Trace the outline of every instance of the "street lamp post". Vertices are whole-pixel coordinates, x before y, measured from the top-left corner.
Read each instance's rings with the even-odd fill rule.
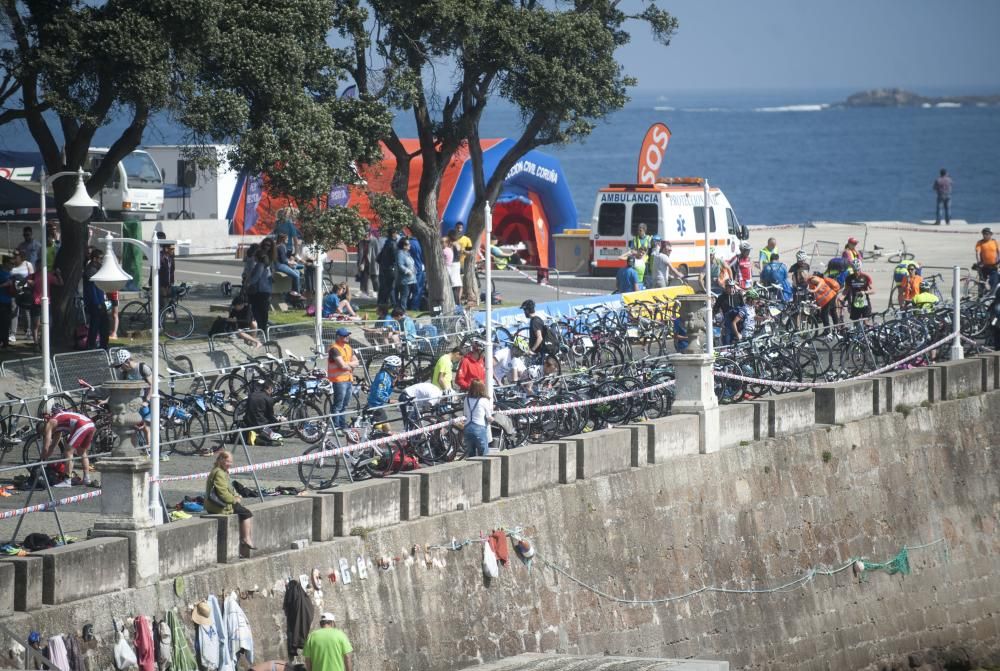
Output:
[[[43,377],[43,395],[46,400],[53,392],[51,373],[50,318],[48,283],[48,244],[46,211],[47,207],[46,196],[46,189],[61,177],[77,176],[77,187],[72,197],[64,203],[64,209],[71,220],[77,223],[85,222],[98,204],[88,195],[83,180],[91,175],[83,170],[58,172],[47,177],[43,166],[40,179],[40,219],[42,242],[42,249],[40,261],[41,269],[40,326],[42,341]]]
[[[160,447],[159,342],[160,329],[159,320],[159,296],[160,290],[159,273],[160,261],[159,254],[160,246],[178,245],[177,240],[162,240],[154,236],[150,244],[127,238],[119,238],[118,241],[136,246],[149,258],[151,273],[151,309],[153,356],[151,368],[152,386],[149,399],[151,419],[150,434],[150,456],[152,463],[149,507],[151,516],[157,525],[163,522],[159,503]],[[114,253],[112,245],[116,240],[109,232],[105,238],[106,248],[105,259],[101,269],[90,279],[104,291],[113,291],[121,288],[133,277],[122,269]]]

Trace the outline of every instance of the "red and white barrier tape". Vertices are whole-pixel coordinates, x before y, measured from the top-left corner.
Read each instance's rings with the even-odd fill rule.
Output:
[[[429,433],[456,423],[458,419],[452,419],[430,425],[355,444],[351,444],[327,450],[264,462],[231,468],[229,472],[231,475],[308,462],[330,457],[334,457],[394,442],[414,436]],[[207,478],[210,472],[170,476],[162,477],[154,481],[160,483],[167,482],[184,481]]]
[[[9,519],[20,515],[47,510],[60,506],[81,502],[81,501],[98,497],[102,494],[102,489],[97,489],[92,491],[76,495],[53,501],[49,501],[26,507],[8,510],[4,511],[0,511],[0,520]]]
[[[509,266],[512,270],[534,283],[551,289],[560,293],[575,296],[585,296],[590,297],[607,295],[606,292],[579,292],[555,287],[547,283],[543,283],[532,277],[515,267]]]
[[[989,346],[980,343],[972,338],[962,335],[961,339],[966,342],[988,352],[996,351],[995,349]]]
[[[803,382],[768,380],[718,371],[714,371],[714,376],[777,387],[802,388],[813,388],[833,385],[871,377],[891,370],[911,360],[919,357],[953,339],[956,334],[951,334],[917,352],[881,368],[850,378],[840,380],[819,382]]]

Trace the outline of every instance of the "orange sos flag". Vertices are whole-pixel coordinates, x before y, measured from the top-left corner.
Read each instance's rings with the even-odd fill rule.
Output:
[[[671,135],[669,128],[664,123],[656,123],[649,128],[644,139],[639,157],[637,183],[655,185]]]

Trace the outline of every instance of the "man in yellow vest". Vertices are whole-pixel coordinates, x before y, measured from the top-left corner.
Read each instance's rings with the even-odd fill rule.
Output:
[[[357,367],[359,363],[348,341],[350,333],[346,328],[340,327],[335,333],[335,339],[328,352],[328,378],[333,386],[334,397],[331,406],[331,412],[334,416],[333,423],[336,428],[345,429],[347,425],[346,419],[343,413],[347,410],[353,395],[353,368]]]

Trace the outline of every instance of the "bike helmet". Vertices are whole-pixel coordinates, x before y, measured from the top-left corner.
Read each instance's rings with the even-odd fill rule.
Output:
[[[752,248],[750,243],[746,241],[742,241],[740,245],[740,250],[743,251],[747,251],[751,249]]]
[[[744,293],[744,298],[749,299],[758,299],[760,294],[754,289],[749,289]]]
[[[529,344],[526,338],[522,336],[517,336],[513,339],[512,346],[513,348],[526,352],[529,350]]]
[[[801,250],[796,253],[796,260],[800,262],[806,262],[809,257],[808,253],[802,250]]]
[[[127,349],[121,348],[115,351],[111,354],[112,364],[114,367],[118,367],[129,361],[131,357],[130,353]]]
[[[473,349],[477,349],[481,350],[485,349],[485,341],[478,339],[474,339],[471,344]]]
[[[862,263],[861,260],[856,258],[851,261],[851,267],[856,271],[860,271]]]
[[[392,355],[385,358],[383,362],[383,368],[400,368],[402,365],[402,359],[398,356]]]

